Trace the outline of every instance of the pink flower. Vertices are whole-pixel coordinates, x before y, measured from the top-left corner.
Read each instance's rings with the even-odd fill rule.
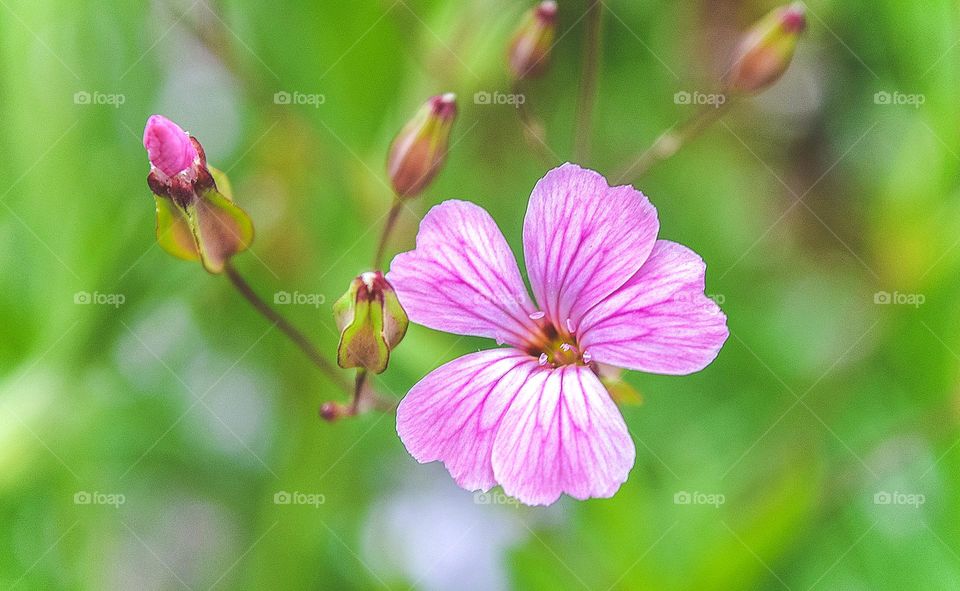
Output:
[[[568,163],[549,172],[533,189],[524,223],[523,244],[529,279],[537,305],[530,299],[513,254],[491,216],[476,204],[449,200],[433,208],[422,221],[415,250],[396,256],[388,277],[411,321],[445,332],[493,338],[509,347],[472,353],[441,366],[414,386],[398,407],[397,431],[407,449],[419,462],[442,461],[460,486],[471,491],[501,485],[505,493],[531,505],[548,505],[565,493],[578,499],[612,496],[626,479],[635,459],[635,447],[620,412],[597,376],[598,363],[660,374],[684,375],[704,369],[716,356],[728,335],[725,315],[704,293],[705,264],[697,254],[679,244],[657,239],[659,228],[656,210],[643,194],[629,186],[609,187],[600,174]]]
[[[143,144],[147,151],[152,166],[170,178],[191,167],[199,155],[188,133],[172,121],[160,115],[152,115],[148,120],[144,131]]]

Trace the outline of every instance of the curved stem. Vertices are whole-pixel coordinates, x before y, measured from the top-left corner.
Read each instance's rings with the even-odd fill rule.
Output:
[[[524,88],[519,80],[512,86],[512,93],[517,96],[522,96],[523,100],[517,104],[517,110],[520,123],[522,127],[522,134],[528,146],[541,163],[551,168],[557,165],[559,159],[552,153],[546,141],[544,124],[536,115],[527,102],[528,95],[524,92]]]
[[[626,166],[617,177],[617,183],[625,181],[634,182],[647,173],[653,166],[671,157],[685,145],[698,137],[713,124],[723,117],[734,103],[732,99],[717,107],[706,106],[692,117],[676,128],[672,128],[661,134],[650,147],[636,156],[630,165]]]
[[[385,251],[388,240],[391,235],[403,206],[403,202],[399,197],[395,197],[395,200],[388,214],[387,219],[380,238],[374,259],[373,267],[375,270],[380,268],[382,264]]]
[[[575,151],[575,158],[577,162],[583,163],[589,156],[592,126],[592,117],[597,85],[601,47],[602,21],[602,12],[603,6],[601,0],[589,0],[586,17],[587,21],[587,28],[583,54],[576,120]]]
[[[354,394],[348,411],[350,416],[354,416],[357,415],[360,409],[361,402],[368,373],[366,369],[358,369],[355,379]]]
[[[352,392],[350,385],[344,380],[337,367],[325,358],[309,339],[282,316],[261,299],[229,260],[224,267],[225,274],[235,288],[259,313],[276,326],[320,369],[325,372],[328,376],[339,388],[348,393]]]
[[[383,396],[367,385],[369,374],[368,370],[362,368],[357,370],[355,378],[354,392],[350,402],[346,404],[331,401],[323,404],[320,409],[320,416],[325,420],[332,422],[348,417],[354,417],[372,410],[384,412],[395,412],[398,405],[397,401]]]

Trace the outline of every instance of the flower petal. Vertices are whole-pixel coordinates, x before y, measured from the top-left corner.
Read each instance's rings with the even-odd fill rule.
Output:
[[[502,415],[531,373],[539,369],[535,360],[520,351],[505,348],[479,352],[456,359],[433,371],[416,384],[402,400],[397,411],[397,432],[410,454],[420,462],[442,461],[458,484],[468,490],[487,490],[495,485],[491,461],[491,449]]]
[[[542,178],[533,190],[524,223],[524,250],[528,273],[535,298],[553,325],[561,329],[568,325],[568,318],[576,326],[584,313],[626,282],[642,265],[651,251],[659,230],[656,209],[642,193],[629,186],[609,187],[605,179],[598,173],[565,163]]]
[[[612,496],[626,480],[635,459],[635,447],[619,410],[593,372],[586,366],[564,366],[556,369],[540,369],[531,373],[505,413],[493,444],[492,459],[494,478],[502,485],[504,492],[529,505],[547,505],[553,503],[563,492],[577,499]]]
[[[387,279],[394,287],[411,321],[434,329],[457,334],[488,337],[520,347],[525,347],[529,338],[539,329],[529,315],[535,310],[523,282],[514,256],[495,222],[483,208],[469,202],[450,200],[434,207],[421,222],[415,250],[397,255],[393,261]]]
[[[643,266],[623,287],[592,309],[583,319],[580,328],[579,342],[595,361],[624,368],[662,374],[682,375],[699,371],[713,361],[728,336],[726,317],[714,301],[704,295],[706,265],[696,253],[677,243],[659,240]]]

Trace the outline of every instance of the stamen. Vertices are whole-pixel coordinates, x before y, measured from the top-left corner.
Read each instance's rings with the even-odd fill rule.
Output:
[[[548,361],[548,357],[546,353],[542,353],[539,358],[539,364],[540,366],[544,366],[547,362]]]
[[[545,312],[543,311],[537,311],[529,314],[529,318],[533,320],[539,320],[544,318],[545,316]]]
[[[588,364],[590,363],[592,359],[592,355],[588,351],[584,351],[582,355],[582,359],[584,363]]]
[[[565,322],[566,327],[571,334],[575,333],[575,330],[571,319],[567,318]]]

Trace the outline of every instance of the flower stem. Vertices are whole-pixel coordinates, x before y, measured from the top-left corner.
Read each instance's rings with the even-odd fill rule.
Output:
[[[340,388],[345,392],[350,393],[352,389],[335,366],[323,356],[307,337],[282,316],[261,299],[229,260],[224,267],[225,274],[236,289],[259,313],[276,326],[320,369]]]
[[[348,411],[350,416],[354,416],[357,415],[360,409],[361,401],[368,373],[366,369],[358,369],[355,379],[354,394]]]
[[[398,405],[397,401],[384,396],[376,392],[373,388],[366,385],[369,378],[369,372],[362,368],[357,370],[353,394],[350,402],[346,404],[331,401],[323,404],[320,409],[320,415],[324,420],[332,422],[349,417],[354,417],[372,410],[391,413],[396,411]]]
[[[617,178],[617,182],[634,182],[647,173],[653,166],[671,157],[685,145],[698,137],[713,124],[718,121],[728,112],[734,102],[731,98],[718,107],[704,106],[692,117],[676,128],[671,128],[660,135],[650,147],[633,158],[631,164],[623,168]]]
[[[592,116],[596,94],[601,48],[603,6],[601,0],[589,0],[586,17],[587,21],[587,27],[583,53],[576,119],[575,152],[575,158],[577,162],[584,163],[589,156],[592,126]]]
[[[395,226],[403,206],[403,202],[399,197],[395,197],[394,202],[390,210],[378,244],[374,259],[373,266],[375,270],[380,268],[382,264],[385,251],[388,240]]]
[[[512,94],[519,96],[523,96],[523,100],[517,104],[517,110],[522,134],[528,146],[541,163],[550,168],[557,165],[557,159],[550,149],[546,141],[544,124],[536,115],[527,100],[528,96],[521,82],[517,81],[513,84]]]

